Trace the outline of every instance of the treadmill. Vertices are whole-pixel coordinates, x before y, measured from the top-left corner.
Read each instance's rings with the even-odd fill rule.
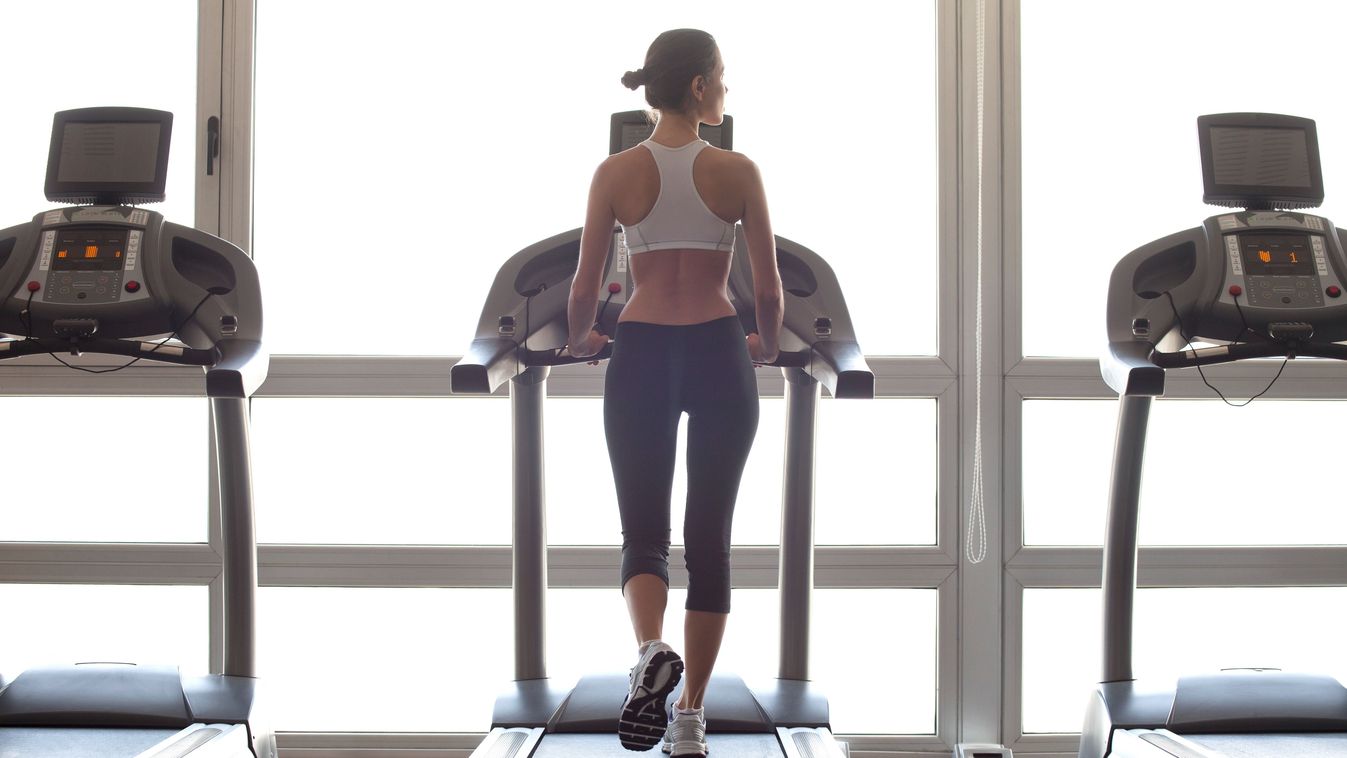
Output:
[[[1326,218],[1290,210],[1317,207],[1324,198],[1315,124],[1309,119],[1262,113],[1231,113],[1199,117],[1198,126],[1206,202],[1236,208],[1205,220],[1203,225],[1150,242],[1127,255],[1112,271],[1107,300],[1108,352],[1100,359],[1103,378],[1120,396],[1103,564],[1103,676],[1089,702],[1079,752],[1080,758],[1192,756],[1196,758],[1347,755],[1347,689],[1333,677],[1266,670],[1233,670],[1166,681],[1136,680],[1132,668],[1133,604],[1136,586],[1138,501],[1148,415],[1153,397],[1163,395],[1167,370],[1261,358],[1315,357],[1347,361],[1347,284],[1347,237]]]
[[[630,756],[617,739],[618,714],[629,683],[625,672],[584,676],[575,685],[548,680],[545,659],[546,552],[543,471],[542,412],[550,366],[608,358],[610,346],[594,358],[559,357],[566,340],[569,285],[577,267],[581,230],[575,229],[537,243],[512,256],[500,269],[486,300],[475,337],[465,357],[450,370],[453,393],[488,394],[509,381],[513,423],[513,541],[515,616],[515,680],[496,700],[491,731],[473,754],[474,758]],[[808,658],[813,565],[814,418],[821,385],[837,398],[874,398],[874,378],[858,345],[841,289],[827,262],[804,246],[777,236],[777,256],[785,293],[784,322],[777,365],[783,370],[788,411],[780,562],[781,648],[779,678],[752,689],[734,674],[714,673],[705,696],[709,747],[720,758],[780,756],[825,758],[850,754],[831,734],[827,698],[809,681]],[[602,332],[612,335],[632,284],[627,252],[620,229],[615,228],[604,275],[607,297],[597,318]],[[729,280],[730,296],[746,332],[756,331],[751,270],[741,228]],[[622,151],[646,139],[653,130],[641,110],[612,115],[609,152]],[[714,145],[729,149],[733,120],[727,116],[722,127],[702,126],[702,136]]]
[[[76,205],[38,213],[32,220],[0,232],[0,362],[40,354],[100,354],[131,362],[143,360],[201,367],[213,418],[221,507],[225,638],[223,672],[204,676],[182,676],[176,667],[105,663],[51,666],[25,671],[9,682],[0,680],[0,754],[8,758],[59,756],[227,756],[231,758],[276,758],[275,739],[257,719],[254,627],[256,560],[248,435],[248,399],[266,378],[269,358],[262,345],[262,305],[256,269],[246,253],[228,242],[133,205],[163,200],[173,114],[137,108],[94,108],[58,112],[54,120],[46,184],[47,199]]]

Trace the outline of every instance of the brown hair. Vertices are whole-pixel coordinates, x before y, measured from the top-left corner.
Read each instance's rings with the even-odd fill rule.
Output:
[[[662,111],[681,111],[686,109],[689,96],[687,85],[698,75],[709,76],[717,63],[718,49],[714,38],[709,33],[694,29],[675,29],[660,34],[649,47],[643,67],[635,71],[628,71],[620,81],[633,91],[644,84],[646,102],[654,109]]]

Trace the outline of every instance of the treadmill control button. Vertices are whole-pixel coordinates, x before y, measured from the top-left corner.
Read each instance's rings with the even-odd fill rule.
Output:
[[[133,280],[126,282],[125,289],[129,292],[137,292],[140,288],[140,282]]]
[[[1234,297],[1240,297],[1243,293],[1243,288],[1239,285],[1231,285],[1229,288],[1229,294]]]
[[[1342,294],[1342,290],[1338,287],[1334,285],[1330,285],[1326,290],[1326,294],[1330,297],[1337,298]]]
[[[1291,303],[1291,298],[1288,296],[1283,296],[1281,300],[1283,304],[1287,304]]]
[[[38,292],[41,288],[41,284],[36,281],[29,281],[27,284],[27,290],[30,292]]]

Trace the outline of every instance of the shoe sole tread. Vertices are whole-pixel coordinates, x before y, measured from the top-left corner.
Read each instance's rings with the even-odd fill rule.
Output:
[[[619,738],[624,748],[635,751],[647,751],[661,742],[668,725],[668,717],[665,707],[666,699],[680,681],[684,666],[680,657],[672,651],[666,650],[655,654],[647,664],[644,673],[634,692],[629,693],[622,709],[619,721]],[[661,686],[654,687],[663,673],[667,673]]]

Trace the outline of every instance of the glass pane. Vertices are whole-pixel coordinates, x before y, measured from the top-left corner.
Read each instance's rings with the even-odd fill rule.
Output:
[[[0,584],[0,603],[9,622],[0,625],[0,672],[7,680],[30,668],[43,665],[63,665],[89,661],[122,662],[178,666],[185,674],[204,674],[209,672],[208,589],[203,586],[165,586]]]
[[[621,545],[621,535],[612,470],[608,458],[602,418],[602,399],[549,399],[546,410],[545,430],[547,480],[548,540],[550,544]],[[760,420],[755,441],[744,472],[735,509],[732,539],[734,544],[776,544],[779,538],[781,497],[781,468],[784,452],[784,402],[780,399],[764,398],[760,400]],[[683,512],[687,496],[685,459],[687,418],[682,418],[671,498],[671,537],[673,544],[683,545]],[[583,490],[576,482],[585,481]]]
[[[468,25],[459,5],[389,0],[373,5],[259,1],[257,31],[255,252],[268,271],[269,348],[278,353],[457,354],[466,349],[494,274],[508,256],[534,242],[581,225],[588,182],[606,152],[609,114],[646,106],[617,82],[623,72],[639,66],[649,41],[663,30],[687,25],[685,14],[656,5],[598,1],[587,4],[586,24],[577,26],[571,6],[539,0],[475,5]],[[737,147],[763,167],[777,233],[807,246],[829,259],[846,291],[861,343],[870,354],[936,352],[937,257],[935,3],[834,2],[825,8],[793,0],[772,5],[772,35],[762,35],[762,5],[745,1],[718,5],[712,29],[724,49]],[[374,288],[369,297],[395,299],[398,323],[441,325],[430,339],[422,329],[391,329],[379,318],[348,318],[351,272],[369,270],[368,256],[399,256],[405,243],[421,251],[414,271],[398,264],[391,289]],[[883,139],[855,138],[797,119],[802,88],[826,88],[833,103],[865,102],[864,126],[879,125]],[[322,265],[313,265],[314,226],[294,219],[330,219],[334,201],[358,201],[360,210],[325,228],[342,242],[322,245]],[[891,218],[902,232],[876,235],[868,224],[838,220]],[[412,244],[401,241],[412,218],[424,230]],[[312,329],[313,322],[340,319],[343,329]],[[891,297],[894,282],[904,282],[902,299]],[[544,136],[539,114],[566,114],[548,120]],[[884,96],[872,96],[876,80],[884,82]],[[339,129],[323,120],[340,113]]]
[[[935,721],[937,612],[938,593],[934,590],[815,590],[810,674],[829,697],[834,730],[839,733],[933,733]],[[548,675],[567,686],[584,674],[625,671],[635,662],[636,644],[622,595],[615,589],[593,590],[553,590],[548,596]],[[769,682],[777,676],[779,661],[779,592],[774,589],[734,589],[732,596],[732,609],[715,670],[740,675],[750,686]],[[671,590],[664,628],[664,640],[681,653],[684,649],[683,620],[686,590]],[[875,671],[872,644],[876,631],[881,629],[886,647],[893,652],[884,662],[892,677]]]
[[[878,399],[870,401],[820,401],[817,425],[815,498],[816,502],[816,543],[824,545],[863,544],[936,544],[938,469],[937,402],[925,399]]]
[[[1152,405],[1142,481],[1139,538],[1142,545],[1298,545],[1347,543],[1347,518],[1335,493],[1339,443],[1336,431],[1347,419],[1347,406],[1338,402],[1259,400],[1244,408],[1231,408],[1218,401],[1160,400]],[[1117,401],[1048,400],[1023,402],[1023,493],[1026,544],[1102,544],[1117,410]],[[1296,476],[1246,476],[1239,473],[1249,466],[1269,464],[1293,466]],[[1274,446],[1280,430],[1295,429],[1295,443],[1285,451]]]
[[[205,542],[210,481],[208,473],[209,407],[202,398],[0,397],[0,412],[15,432],[10,442],[31,454],[24,456],[23,476],[9,476],[0,506],[0,539],[11,541],[161,542]]]
[[[511,427],[509,402],[502,399],[340,398],[254,399],[252,412],[259,541],[271,543],[373,544],[508,544],[510,540]]]
[[[1169,680],[1186,674],[1213,673],[1223,668],[1279,668],[1290,671],[1323,673],[1347,682],[1347,652],[1341,644],[1341,630],[1347,619],[1347,587],[1290,588],[1188,588],[1144,589],[1138,592],[1135,612],[1134,671],[1138,678]],[[1023,694],[1023,727],[1026,733],[1079,732],[1088,697],[1100,673],[1100,592],[1096,589],[1026,589],[1024,593]]]
[[[813,628],[811,638],[811,674],[829,697],[833,731],[842,734],[934,734],[936,723],[938,612],[939,591],[932,589],[824,589],[813,592]],[[876,657],[876,645],[883,645],[885,653]]]
[[[278,731],[371,731],[486,732],[496,695],[514,676],[511,591],[504,589],[382,589],[273,587],[260,589],[258,617],[259,671],[265,681],[271,721]]]
[[[6,178],[0,186],[0,228],[23,222],[54,205],[45,199],[44,186],[53,115],[60,110],[109,105],[161,109],[174,113],[172,144],[166,190],[167,202],[151,207],[172,221],[189,226],[194,225],[197,55],[197,3],[178,0],[133,0],[119,4],[95,0],[70,0],[59,3],[0,3],[0,29],[12,30],[5,43],[10,75],[5,77],[5,102],[23,106],[7,108],[0,132],[0,175]],[[115,45],[115,69],[92,68],[90,59],[105,55],[110,43]]]
[[[1104,295],[1113,265],[1129,251],[1153,239],[1197,225],[1220,209],[1204,205],[1195,119],[1202,114],[1261,111],[1313,117],[1317,122],[1326,187],[1339,187],[1347,171],[1347,105],[1326,93],[1335,91],[1341,66],[1339,30],[1347,20],[1347,5],[1329,0],[1286,0],[1272,14],[1261,0],[1143,0],[1125,3],[1079,2],[1075,0],[1025,0],[1022,4],[1022,103],[1024,354],[1095,356],[1103,345]],[[1246,66],[1252,18],[1260,40],[1294,40],[1294,76],[1279,66]],[[1144,213],[1114,212],[1123,205],[1144,206]],[[1080,30],[1107,30],[1106,34],[1082,34]]]

